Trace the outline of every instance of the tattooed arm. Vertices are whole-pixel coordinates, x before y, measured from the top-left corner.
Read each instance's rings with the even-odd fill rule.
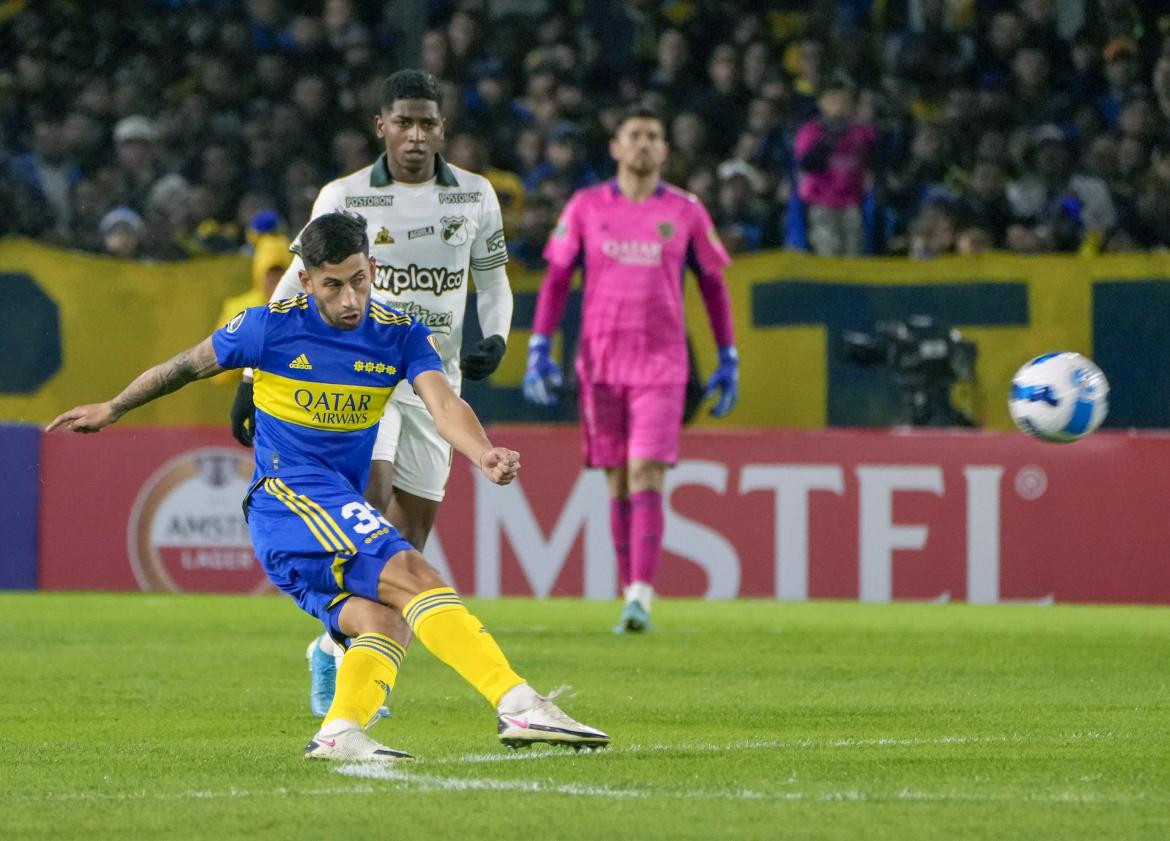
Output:
[[[116,397],[105,403],[83,405],[70,410],[57,417],[46,428],[46,432],[62,427],[75,432],[95,432],[117,421],[122,415],[159,397],[177,390],[192,381],[212,376],[224,370],[219,364],[210,337],[198,345],[182,352],[171,359],[142,373]]]

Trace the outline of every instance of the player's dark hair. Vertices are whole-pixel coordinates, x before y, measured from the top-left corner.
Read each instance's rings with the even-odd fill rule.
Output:
[[[366,219],[359,214],[343,211],[336,211],[314,218],[302,231],[293,250],[300,255],[306,268],[315,268],[328,263],[340,263],[356,253],[369,254],[369,244]]]
[[[631,119],[647,119],[656,121],[665,129],[665,122],[659,110],[648,103],[635,103],[624,108],[621,112],[614,130],[615,135],[619,132],[623,125]]]
[[[403,99],[419,99],[430,100],[441,106],[441,92],[439,84],[435,77],[425,71],[414,69],[404,69],[396,72],[386,78],[382,84],[380,102],[381,108],[388,111],[396,100]]]

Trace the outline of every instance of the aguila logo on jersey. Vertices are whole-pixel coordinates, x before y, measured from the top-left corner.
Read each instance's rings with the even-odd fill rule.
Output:
[[[455,217],[443,217],[440,219],[442,226],[440,235],[442,240],[449,245],[454,246],[460,246],[467,242],[468,234],[466,223],[466,218],[462,216]]]
[[[394,244],[395,240],[394,239],[386,227],[381,227],[377,233],[374,240],[374,245],[381,245]]]
[[[444,267],[422,267],[412,263],[404,268],[378,264],[375,288],[397,295],[405,291],[424,291],[431,292],[437,296],[449,291],[457,290],[463,285],[464,269],[452,271]]]
[[[246,593],[266,592],[272,589],[253,552],[240,501],[248,491],[253,464],[249,453],[226,448],[213,447],[186,451],[162,464],[143,484],[132,507],[127,530],[129,559],[136,581],[143,591]]]

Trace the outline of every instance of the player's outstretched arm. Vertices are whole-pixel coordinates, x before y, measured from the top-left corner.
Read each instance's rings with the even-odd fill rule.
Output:
[[[108,402],[78,406],[58,416],[46,428],[47,432],[62,426],[70,431],[88,433],[97,432],[116,421],[127,412],[172,392],[195,380],[210,377],[225,370],[218,362],[210,336],[199,344],[142,373],[118,395]]]
[[[414,378],[412,385],[432,416],[439,434],[472,462],[495,484],[506,485],[514,479],[520,467],[519,453],[506,448],[493,446],[471,407],[452,390],[445,376],[438,371],[425,371]]]

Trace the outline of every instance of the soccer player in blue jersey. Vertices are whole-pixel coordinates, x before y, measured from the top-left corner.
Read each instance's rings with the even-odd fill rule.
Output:
[[[574,721],[515,672],[494,639],[437,572],[363,496],[379,419],[396,384],[409,381],[433,417],[439,434],[497,484],[511,483],[520,467],[519,453],[492,445],[472,409],[451,389],[428,327],[413,319],[370,300],[376,261],[370,257],[365,219],[340,211],[315,218],[301,234],[299,252],[306,268],[301,280],[307,294],[245,310],[198,345],[145,372],[110,402],[79,406],[58,416],[47,428],[96,433],[131,410],[194,381],[234,368],[253,367],[256,414],[254,477],[244,505],[255,550],[271,581],[317,619],[346,650],[338,671],[336,694],[322,725],[305,750],[306,758],[391,760],[411,757],[374,741],[366,732],[395,682],[405,649],[392,638],[395,616],[400,615],[423,644],[477,689],[496,709],[500,742],[515,748],[537,742],[597,748],[610,742],[606,733]]]

